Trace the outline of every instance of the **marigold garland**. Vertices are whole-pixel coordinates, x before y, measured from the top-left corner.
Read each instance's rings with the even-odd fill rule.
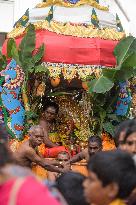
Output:
[[[61,74],[63,74],[64,78],[69,81],[77,77],[82,80],[85,81],[87,78],[88,77],[93,74],[97,77],[99,77],[101,74],[103,68],[105,68],[105,66],[93,65],[87,65],[71,64],[55,63],[43,62],[42,65],[44,65],[49,71],[49,77],[54,78],[52,79],[59,78]],[[109,67],[109,69],[112,69],[112,67]]]
[[[35,23],[34,24],[36,30],[40,30],[41,29],[46,30],[57,33],[58,34],[67,35],[84,38],[99,38],[107,40],[121,40],[124,36],[125,38],[125,33],[123,32],[118,32],[116,29],[112,28],[95,28],[92,24],[88,25],[74,24],[66,23],[66,24],[54,21],[51,21],[49,25],[49,22],[45,20],[44,21],[40,21]],[[8,35],[7,37],[9,38],[13,38],[18,37],[26,33],[26,29],[28,28],[22,27],[17,27],[19,28],[14,28]]]

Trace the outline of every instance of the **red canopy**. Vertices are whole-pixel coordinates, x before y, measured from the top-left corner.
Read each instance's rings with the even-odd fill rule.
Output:
[[[76,64],[93,65],[112,66],[110,67],[115,66],[116,62],[116,60],[113,54],[113,51],[118,42],[118,41],[109,40],[105,40],[97,38],[85,38],[69,36],[62,35],[51,32],[47,30],[37,30],[36,33],[36,48],[38,48],[43,42],[46,46],[45,53],[43,58],[43,62],[60,63]],[[6,40],[3,46],[2,51],[3,54],[6,54],[6,48],[7,40]],[[22,38],[22,36],[17,38],[16,37],[16,41],[19,46],[19,44]]]

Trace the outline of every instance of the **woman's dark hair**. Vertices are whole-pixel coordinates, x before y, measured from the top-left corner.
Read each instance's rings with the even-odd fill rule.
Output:
[[[48,107],[53,107],[55,109],[56,113],[58,113],[59,109],[58,103],[57,105],[54,101],[44,99],[43,111],[46,111]]]
[[[130,127],[134,124],[136,124],[136,119],[128,119],[130,120],[126,120],[122,122],[116,127],[114,137],[115,143],[118,148],[119,142],[119,137],[121,133],[121,132],[125,131],[126,133],[129,128]]]
[[[133,119],[133,120],[129,127],[127,128],[126,133],[124,139],[124,143],[126,143],[126,141],[129,136],[130,135],[135,132],[136,132],[136,119]]]
[[[136,186],[136,167],[134,161],[129,153],[118,150],[116,151],[109,151],[99,152],[92,156],[91,159],[88,164],[88,170],[94,172],[103,184],[103,186],[106,186],[107,185],[115,182],[118,186],[119,188],[118,195],[115,197],[123,199],[129,196],[129,195]]]
[[[83,185],[82,185],[85,178],[86,177],[80,174],[81,173],[72,172],[68,172],[61,175],[61,176],[57,178],[56,182],[56,186],[57,188],[61,193],[65,199],[67,201],[68,205],[88,205],[88,204],[85,199],[83,192]]]
[[[8,143],[8,136],[9,138],[8,133],[6,130],[5,126],[2,124],[0,124],[0,167],[4,166],[6,164],[11,162],[12,161],[12,157],[10,152],[9,151],[7,143]]]

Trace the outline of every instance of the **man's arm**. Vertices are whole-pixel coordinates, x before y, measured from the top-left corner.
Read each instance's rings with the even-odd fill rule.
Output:
[[[68,171],[67,169],[59,168],[53,165],[54,164],[54,160],[52,164],[51,160],[47,160],[37,155],[38,154],[34,151],[36,150],[31,149],[29,150],[27,150],[26,155],[27,159],[31,160],[30,161],[35,163],[41,166],[49,171],[55,172],[59,172],[57,173]]]
[[[42,120],[40,120],[39,125],[43,127],[44,131],[44,143],[46,146],[51,148],[54,147],[58,146],[58,145],[54,143],[50,140],[48,136],[47,127],[46,123]]]
[[[83,151],[79,153],[70,159],[67,163],[71,163],[70,164],[80,161],[85,158],[85,153],[84,152],[86,151]]]

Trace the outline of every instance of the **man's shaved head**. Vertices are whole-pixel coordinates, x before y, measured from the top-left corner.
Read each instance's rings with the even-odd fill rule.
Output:
[[[35,125],[30,128],[28,133],[31,134],[35,134],[40,131],[40,132],[43,137],[44,133],[44,130],[42,126],[38,125]]]
[[[33,126],[32,126],[29,131],[28,133],[30,137],[30,141],[33,147],[39,146],[39,145],[43,143],[44,135],[44,130],[41,126],[37,125]]]

